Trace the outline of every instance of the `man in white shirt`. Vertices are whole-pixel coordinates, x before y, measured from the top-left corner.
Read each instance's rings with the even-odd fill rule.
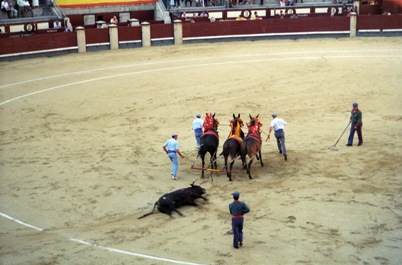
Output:
[[[8,18],[9,18],[17,17],[18,13],[17,15],[17,10],[14,9],[12,4],[11,6],[7,1],[8,0],[3,0],[1,3],[1,11],[6,12],[8,16]]]
[[[203,132],[203,122],[205,122],[201,119],[201,115],[200,114],[196,114],[196,118],[192,123],[192,129],[194,132],[196,140],[198,150],[200,147],[200,137],[202,136]]]
[[[178,159],[177,155],[178,155],[182,158],[184,158],[184,154],[183,156],[179,149],[179,144],[177,140],[178,138],[178,134],[174,133],[173,135],[172,133],[172,138],[167,141],[162,147],[164,151],[165,151],[172,163],[172,179],[177,180],[178,163]]]
[[[31,10],[31,6],[28,0],[24,0],[24,9],[27,16],[31,17],[35,16],[33,14],[32,8]]]
[[[268,136],[266,140],[270,139],[270,135],[272,131],[273,130],[274,130],[274,134],[277,140],[277,144],[279,151],[280,154],[283,154],[285,162],[286,160],[287,162],[287,154],[285,144],[285,139],[284,126],[288,125],[287,124],[286,121],[280,118],[277,118],[277,114],[276,113],[272,113],[271,115],[273,119],[270,127]]]

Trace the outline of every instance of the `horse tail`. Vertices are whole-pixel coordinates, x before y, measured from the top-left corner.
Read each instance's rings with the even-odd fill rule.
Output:
[[[231,149],[227,147],[227,143],[225,140],[225,143],[224,143],[222,152],[218,155],[220,156],[224,155],[222,156],[227,157],[229,154],[229,149]]]
[[[155,202],[154,206],[152,211],[148,213],[143,215],[143,216],[137,218],[140,219],[141,219],[152,214],[153,214],[153,213],[155,209],[158,204],[158,202]]]
[[[244,147],[241,153],[241,159],[244,163],[245,162],[247,153],[248,153],[248,148],[246,147],[248,147],[246,142],[244,140],[243,145],[244,143]]]

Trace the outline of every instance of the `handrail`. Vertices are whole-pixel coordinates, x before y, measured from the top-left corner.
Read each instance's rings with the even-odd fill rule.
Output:
[[[58,13],[62,14],[61,15],[61,16],[60,18],[58,14],[56,15],[61,19],[67,17],[67,15],[64,11],[57,3],[57,1],[53,1],[53,7],[57,14]]]
[[[161,9],[162,7],[162,11],[167,12],[168,12],[168,10],[163,1],[164,0],[158,0],[158,4],[159,2]],[[167,3],[169,0],[166,0]]]

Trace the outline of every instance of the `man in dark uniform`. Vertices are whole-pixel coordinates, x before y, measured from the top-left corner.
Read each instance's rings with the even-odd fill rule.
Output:
[[[239,196],[240,196],[239,192],[236,192],[232,193],[234,201],[233,202],[229,204],[229,209],[230,213],[232,216],[232,229],[234,238],[233,241],[233,247],[237,249],[239,248],[239,243],[241,247],[243,244],[243,225],[244,219],[243,215],[249,212],[250,212],[250,210],[248,206],[243,202],[239,201]]]
[[[359,146],[363,144],[362,129],[362,113],[359,109],[358,107],[358,103],[353,103],[353,108],[351,112],[350,120],[351,124],[350,134],[348,140],[347,146],[352,146],[353,142],[354,134],[356,130],[358,137],[359,140],[358,145]]]

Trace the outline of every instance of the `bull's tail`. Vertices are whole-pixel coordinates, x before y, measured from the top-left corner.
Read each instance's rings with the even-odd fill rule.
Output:
[[[152,214],[153,214],[153,213],[155,209],[158,204],[158,202],[155,202],[154,206],[152,211],[148,213],[143,215],[143,216],[137,218],[140,219],[141,219]]]

